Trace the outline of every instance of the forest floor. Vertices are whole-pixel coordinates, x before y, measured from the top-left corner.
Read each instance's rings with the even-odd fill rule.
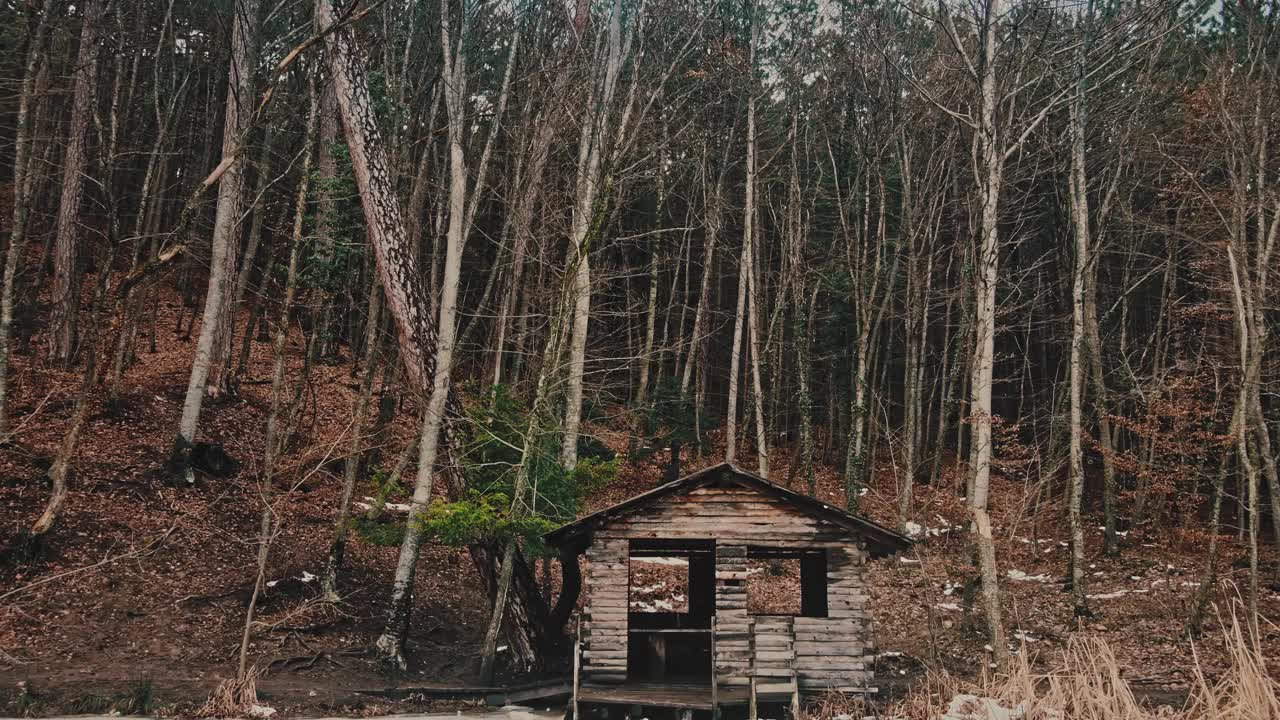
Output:
[[[143,351],[127,375],[123,410],[113,415],[95,409],[78,454],[70,494],[54,535],[36,562],[0,565],[0,714],[102,713],[126,699],[148,693],[153,711],[181,713],[199,705],[220,680],[232,674],[254,571],[254,540],[260,507],[255,480],[269,398],[270,344],[254,342],[246,381],[236,397],[205,405],[201,436],[222,445],[241,465],[231,478],[202,477],[195,488],[172,487],[160,475],[185,390],[194,343],[172,331],[181,304],[177,295],[160,295],[156,353]],[[295,483],[280,506],[280,532],[272,547],[268,591],[261,603],[251,659],[267,672],[258,684],[262,701],[284,715],[369,715],[478,708],[479,700],[441,701],[410,691],[397,701],[359,691],[460,686],[470,682],[486,617],[486,601],[466,553],[437,545],[425,545],[416,579],[409,672],[388,678],[363,654],[381,630],[398,548],[378,546],[352,536],[341,582],[345,598],[337,605],[318,602],[318,576],[327,554],[356,389],[349,357],[313,367],[296,439],[283,473]],[[1015,646],[1047,669],[1071,637],[1086,634],[1106,639],[1134,687],[1157,699],[1177,701],[1198,662],[1211,676],[1225,666],[1220,629],[1235,591],[1248,585],[1239,543],[1226,544],[1219,608],[1194,646],[1180,632],[1205,562],[1205,537],[1180,527],[1136,528],[1124,535],[1119,557],[1103,557],[1096,517],[1088,538],[1090,606],[1097,616],[1078,628],[1062,584],[1067,558],[1061,508],[1046,504],[1033,514],[1035,489],[1028,484],[997,476],[992,493],[1007,622]],[[967,623],[963,587],[969,570],[956,468],[945,465],[941,482],[917,492],[917,546],[906,555],[872,564],[878,684],[890,698],[921,678],[927,665],[972,678],[989,662],[986,638]],[[0,543],[5,543],[37,517],[49,492],[43,477],[71,413],[78,370],[60,371],[21,355],[12,369],[17,442],[0,450]],[[618,479],[589,499],[584,511],[601,508],[658,484],[664,468],[656,461],[622,463]],[[881,522],[894,524],[895,471],[887,459],[876,467],[860,509]],[[1260,601],[1264,650],[1273,674],[1280,674],[1280,595],[1269,580]],[[383,464],[391,464],[417,428],[404,408],[390,427]],[[816,494],[830,504],[844,504],[836,471],[819,463]],[[628,445],[624,422],[588,428],[615,451]],[[787,478],[788,449],[771,456],[774,479]],[[295,373],[301,361],[302,339],[294,336],[288,349]],[[685,459],[686,473],[717,461],[710,455]],[[765,575],[758,582],[784,588],[787,577]],[[1264,557],[1273,579],[1277,560],[1269,546]],[[356,498],[374,494],[365,480]]]

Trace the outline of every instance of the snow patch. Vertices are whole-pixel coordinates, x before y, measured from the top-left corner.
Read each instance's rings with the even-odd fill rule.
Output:
[[[1124,589],[1116,590],[1111,592],[1094,594],[1088,594],[1087,598],[1093,600],[1104,600],[1115,599],[1131,593],[1137,594],[1148,593],[1150,589],[1142,588],[1135,589]]]
[[[631,601],[631,607],[641,612],[647,612],[674,611],[674,604],[668,600],[656,599],[652,603],[648,603],[641,601]]]
[[[679,566],[683,567],[688,565],[688,559],[681,557],[635,557],[630,560],[631,563],[643,563],[660,565]]]
[[[1052,582],[1051,576],[1047,574],[1030,575],[1023,571],[1016,569],[1011,569],[1006,572],[1007,578],[1014,581],[1025,582],[1036,582],[1045,583]]]

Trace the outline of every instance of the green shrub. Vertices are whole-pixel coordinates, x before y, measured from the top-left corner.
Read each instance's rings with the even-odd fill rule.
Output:
[[[396,547],[402,543],[405,531],[405,525],[397,522],[382,522],[364,517],[354,517],[350,522],[350,527],[360,539],[375,546],[386,547]]]

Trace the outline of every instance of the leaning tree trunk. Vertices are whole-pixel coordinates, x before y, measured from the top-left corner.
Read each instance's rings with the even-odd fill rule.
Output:
[[[465,58],[460,45],[456,55],[450,38],[447,2],[442,8],[442,46],[445,70],[444,91],[448,123],[448,141],[450,164],[449,220],[446,253],[439,306],[438,333],[432,387],[424,414],[419,450],[418,473],[393,588],[392,605],[387,626],[377,642],[378,654],[384,660],[405,669],[407,665],[403,652],[412,586],[422,534],[419,519],[430,499],[449,393],[457,320],[457,301],[463,245],[465,241],[467,170],[463,148],[466,70]],[[460,34],[465,34],[465,21]]]
[[[219,184],[210,265],[210,274],[199,336],[171,458],[171,467],[182,473],[187,484],[195,482],[188,455],[196,437],[201,406],[207,391],[214,389],[206,387],[213,366],[221,363],[222,333],[229,331],[229,319],[239,238],[238,226],[243,202],[244,162],[233,162],[225,171]],[[252,73],[255,63],[259,0],[236,0],[235,5],[222,152],[223,158],[234,158],[241,153],[240,145],[248,140],[243,136],[253,110],[252,93]]]
[[[608,117],[622,62],[622,1],[613,0],[607,32],[607,54],[598,87],[591,93],[592,108],[585,115],[580,137],[576,199],[572,220],[569,264],[573,269],[573,285],[574,309],[568,353],[561,465],[570,470],[576,466],[583,396],[587,338],[591,308],[591,278],[589,261],[586,252],[592,241],[591,235],[599,231],[597,218],[601,193],[604,146],[607,135]]]
[[[412,386],[424,397],[430,395],[435,373],[436,324],[429,312],[430,303],[421,282],[423,276],[415,250],[410,246],[363,68],[363,57],[348,26],[333,30],[340,19],[332,0],[316,0],[317,23],[322,30],[331,30],[325,37],[327,64],[334,83],[353,169],[388,310],[396,324],[403,364]],[[541,634],[541,624],[548,614],[527,567],[518,559],[514,571],[516,582],[507,628],[516,655],[529,662],[553,639]],[[388,623],[388,627],[407,627],[411,583],[405,583],[400,590],[401,599]],[[492,560],[485,547],[471,547],[471,556],[486,583],[490,580]],[[444,479],[456,494],[462,488],[455,469],[445,468]],[[444,445],[448,445],[448,433],[444,431]]]

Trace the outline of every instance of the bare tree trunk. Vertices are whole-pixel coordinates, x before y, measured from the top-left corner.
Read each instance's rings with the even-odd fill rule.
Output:
[[[276,467],[287,433],[280,433],[281,398],[285,391],[285,351],[297,285],[299,260],[302,244],[308,192],[316,134],[318,110],[314,75],[309,82],[309,110],[303,154],[303,165],[295,202],[289,261],[283,299],[273,344],[274,367],[264,443],[264,453],[259,488],[262,504],[259,527],[255,583],[246,614],[239,651],[238,678],[244,680],[248,671],[248,653],[256,604],[265,583],[270,546],[274,537],[274,476]]]
[[[9,388],[8,367],[12,350],[10,338],[14,315],[17,275],[25,253],[27,237],[26,226],[30,210],[34,173],[30,172],[31,158],[32,103],[35,98],[35,80],[44,62],[44,44],[54,6],[54,0],[45,0],[37,11],[36,27],[30,38],[22,83],[19,93],[14,133],[13,213],[3,275],[3,285],[0,289],[0,443],[9,442]]]
[[[225,171],[219,185],[210,266],[210,275],[199,337],[187,388],[177,435],[174,442],[172,466],[182,471],[186,484],[194,484],[194,476],[187,455],[196,438],[201,407],[206,394],[217,395],[217,388],[206,387],[214,365],[221,363],[222,333],[228,332],[237,252],[239,245],[238,223],[243,203],[244,179],[243,162],[232,162]],[[228,84],[222,154],[225,162],[241,153],[240,144],[248,140],[242,136],[253,110],[253,86],[252,77],[256,55],[259,0],[237,0],[233,6],[232,55],[228,73]]]
[[[739,379],[741,374],[741,357],[746,307],[747,283],[750,245],[745,236],[739,262],[738,283],[733,339],[730,351],[730,361],[728,399],[728,407],[726,412],[725,451],[724,462],[734,464],[736,457],[737,433],[737,412],[739,389]]]
[[[682,396],[687,396],[691,384],[693,368],[699,361],[709,300],[715,248],[721,226],[721,174],[711,184],[712,191],[708,192],[708,179],[706,175],[711,171],[704,151],[703,188],[705,205],[704,212],[705,233],[702,265],[703,271],[690,339],[690,346],[681,377],[680,391]]]
[[[89,0],[85,5],[75,72],[73,102],[66,149],[63,164],[63,178],[54,239],[54,269],[49,337],[49,361],[66,366],[71,363],[77,351],[81,280],[79,270],[80,258],[78,237],[84,181],[88,168],[88,132],[94,109],[98,54],[98,32],[104,9],[103,0]]]
[[[574,311],[568,361],[561,463],[567,470],[576,467],[584,385],[585,357],[591,304],[589,259],[582,253],[591,244],[590,233],[599,232],[597,216],[601,199],[602,168],[609,114],[623,58],[622,29],[622,1],[613,0],[609,18],[605,64],[598,82],[591,94],[589,111],[585,114],[580,139],[577,169],[577,194],[571,229],[570,267],[574,268]]]
[[[436,339],[431,388],[423,418],[422,435],[419,445],[418,473],[392,591],[392,605],[384,631],[376,643],[380,658],[402,668],[406,667],[403,649],[414,577],[421,539],[421,529],[416,522],[430,500],[436,464],[444,434],[446,405],[449,398],[457,319],[457,301],[462,252],[467,232],[466,217],[467,169],[463,149],[466,88],[466,58],[462,48],[467,29],[465,7],[456,54],[450,30],[448,2],[442,2],[441,33],[444,62],[444,92],[449,128],[448,139],[450,162],[449,223],[438,322],[439,334]],[[344,84],[352,79],[340,77],[338,54],[331,43],[330,55],[335,71],[335,85],[343,111],[349,146],[355,144],[351,126],[354,106],[361,103]],[[394,193],[387,187],[386,203],[396,207]],[[372,110],[364,105],[362,110],[368,114]],[[397,206],[394,219],[399,220]],[[403,223],[398,230],[403,236]]]
[[[997,569],[987,510],[992,453],[992,387],[994,363],[995,309],[999,258],[998,235],[998,206],[1002,183],[1005,154],[998,136],[996,113],[1000,99],[997,88],[995,59],[999,43],[1000,0],[988,0],[981,33],[984,58],[980,83],[981,109],[978,150],[981,160],[982,235],[978,262],[972,382],[973,467],[969,501],[977,530],[975,539],[982,578],[984,604],[991,642],[997,663],[1002,670],[1007,668],[1009,659],[1001,613]]]
[[[360,378],[360,390],[356,403],[352,425],[352,436],[344,466],[343,483],[326,567],[321,580],[322,591],[327,601],[336,602],[340,599],[337,590],[337,577],[343,563],[352,496],[365,455],[364,444],[364,429],[367,422],[378,361],[378,351],[380,343],[381,311],[381,290],[375,277],[369,292],[368,313],[365,329],[365,346]]]
[[[1084,90],[1082,77],[1077,80],[1076,96],[1070,111],[1071,155],[1070,191],[1075,244],[1072,299],[1072,324],[1070,370],[1070,423],[1069,496],[1068,501],[1071,547],[1069,571],[1075,617],[1090,616],[1085,585],[1085,537],[1081,516],[1082,511],[1084,478],[1082,441],[1084,408],[1085,299],[1088,267],[1091,259],[1087,176],[1085,171]],[[1083,71],[1083,51],[1077,51],[1078,70]]]

